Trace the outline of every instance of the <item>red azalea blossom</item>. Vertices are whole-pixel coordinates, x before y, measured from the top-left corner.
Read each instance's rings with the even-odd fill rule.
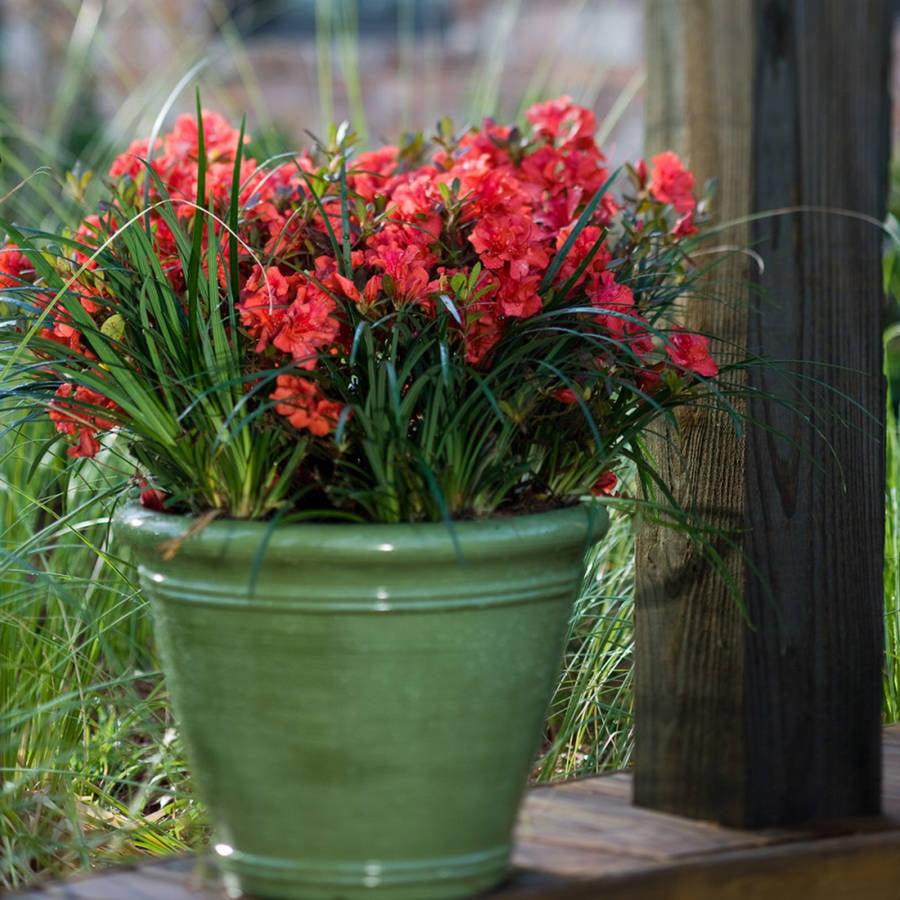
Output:
[[[513,215],[528,215],[531,203],[527,184],[519,179],[510,167],[494,167],[488,154],[477,157],[464,157],[451,169],[441,175],[441,180],[448,184],[459,181],[459,196],[466,197],[464,221],[473,222],[484,216]]]
[[[8,243],[0,249],[0,289],[16,287],[32,281],[35,273],[33,265],[24,253],[14,244]]]
[[[155,156],[162,146],[162,139],[157,139],[152,145],[148,139],[139,139],[132,141],[127,151],[117,156],[110,167],[108,174],[115,179],[124,176],[128,176],[133,179],[137,179],[146,169],[145,162]]]
[[[363,153],[358,156],[348,177],[348,186],[365,201],[370,202],[374,200],[377,194],[385,192],[385,177],[393,175],[397,168],[399,149],[395,146],[386,146],[375,150]]]
[[[617,283],[614,279],[613,273],[607,271],[602,274],[601,285],[591,299],[591,305],[599,310],[594,320],[602,325],[612,335],[618,338],[623,337],[635,312],[633,295],[631,289],[626,285]]]
[[[659,202],[672,204],[678,216],[684,216],[692,211],[696,205],[696,200],[693,194],[694,180],[693,174],[683,167],[677,154],[671,151],[667,151],[652,158],[653,168],[651,173],[650,192]]]
[[[439,238],[442,225],[442,219],[439,211],[440,199],[436,186],[435,173],[428,170],[393,180],[389,196],[392,208],[392,215],[381,236],[375,238],[373,246],[394,242],[404,249],[408,244],[417,245],[423,252],[431,243]],[[386,191],[389,185],[383,185]]]
[[[569,388],[563,388],[555,391],[552,396],[558,401],[564,404],[575,404],[579,402],[579,398],[573,390]]]
[[[217,113],[205,110],[202,113],[203,142],[207,157],[210,162],[234,162],[239,144],[240,132],[231,126],[227,119]],[[165,155],[170,160],[183,163],[190,162],[196,163],[199,155],[199,140],[200,130],[195,116],[183,115],[178,118],[172,131],[164,140]],[[249,142],[249,136],[244,136],[244,143]]]
[[[158,489],[145,489],[140,492],[139,499],[140,505],[147,509],[157,512],[165,512],[165,502],[168,495],[164,492]]]
[[[468,239],[479,254],[482,264],[490,269],[498,269],[506,265],[506,273],[512,280],[523,280],[535,269],[544,269],[548,262],[548,256],[542,246],[542,236],[530,220],[523,216],[502,214],[478,220]]]
[[[655,366],[638,370],[635,379],[637,388],[647,396],[651,396],[661,389],[663,385],[662,372],[664,365],[661,363]]]
[[[527,319],[546,313],[551,334],[561,304],[572,314],[559,333],[580,321],[593,342],[585,352],[591,386],[584,396],[601,397],[626,381],[649,397],[663,390],[665,367],[710,378],[719,372],[705,338],[677,328],[669,334],[650,325],[659,272],[627,265],[650,217],[637,209],[649,199],[673,207],[678,218],[661,240],[667,248],[697,231],[693,176],[670,151],[634,165],[630,179],[637,188],[619,202],[606,192],[595,198],[608,179],[607,161],[594,140],[595,114],[563,97],[530,107],[528,135],[489,120],[431,155],[416,156],[392,145],[340,158],[348,173],[343,186],[337,176],[336,158],[306,152],[271,167],[241,158],[238,219],[227,215],[241,133],[215,112],[202,112],[206,203],[212,212],[197,240],[204,274],[213,255],[218,267],[211,287],[230,316],[226,340],[246,343],[248,397],[254,397],[257,373],[278,371],[271,407],[291,426],[323,439],[332,433],[344,407],[328,395],[336,367],[353,356],[354,326],[360,315],[386,334],[403,315],[438,317],[447,347],[483,372],[491,370],[505,336],[527,327]],[[187,293],[183,233],[157,208],[168,194],[181,225],[196,215],[201,127],[193,116],[180,116],[170,132],[153,141],[137,140],[110,166],[110,176],[122,184],[121,196],[148,195],[150,206],[138,225],[146,230],[156,259],[178,297]],[[77,244],[59,269],[65,279],[82,266],[70,288],[91,320],[137,368],[119,324],[106,325],[116,315],[115,272],[117,214],[128,206],[111,203],[100,216],[87,216],[70,234]],[[99,450],[98,432],[114,427],[101,410],[121,411],[97,392],[67,384],[60,388],[49,412],[55,426],[71,440],[70,455],[91,456]],[[39,336],[70,350],[71,370],[98,364],[78,317],[58,302],[47,316]],[[10,243],[0,250],[0,288],[27,287],[39,306],[41,283],[26,253]],[[575,390],[563,387],[551,394],[561,404],[577,403]],[[146,490],[146,503],[161,503],[161,493]],[[225,222],[238,221],[235,245]],[[597,486],[616,482],[608,472]]]
[[[66,453],[73,457],[94,457],[101,447],[96,437],[97,431],[104,431],[115,427],[116,421],[103,418],[98,415],[99,409],[119,410],[115,404],[97,392],[80,385],[74,387],[69,384],[63,384],[56,390],[56,398],[50,406],[49,415],[58,431],[69,436],[73,442]]]
[[[557,99],[535,104],[527,111],[526,118],[535,126],[537,133],[563,145],[570,145],[583,149],[592,149],[594,145],[594,134],[596,130],[595,116],[590,110],[573,104],[571,98],[565,95]]]
[[[242,301],[239,307],[242,323],[257,340],[257,352],[261,352],[270,344],[291,356],[295,363],[305,368],[314,368],[317,351],[333,342],[339,333],[339,322],[331,316],[337,306],[329,295],[303,275],[296,273],[286,276],[276,267],[271,267],[264,272],[256,269],[247,283]]]
[[[391,287],[390,291],[396,304],[420,302],[430,292],[437,289],[437,284],[431,282],[427,266],[418,249],[413,245],[402,249],[398,246],[382,247],[368,259],[370,263],[390,278]]]
[[[591,288],[596,289],[603,281],[604,275],[612,276],[607,267],[612,258],[609,251],[603,244],[604,230],[597,226],[587,226],[578,233],[559,271],[557,280],[561,283],[568,281],[581,266],[581,262],[591,254],[590,260],[575,282],[571,290],[573,294],[577,291],[578,286],[586,283]],[[561,251],[574,229],[574,224],[560,229],[556,237],[556,250]]]
[[[646,186],[648,171],[646,161],[640,158],[633,166],[638,188],[643,190]]]
[[[277,267],[270,267],[266,271],[257,267],[246,281],[241,301],[237,306],[241,316],[241,321],[253,337],[258,339],[256,353],[262,352],[280,331],[284,323],[287,309],[292,301],[296,288],[281,272]]]
[[[59,344],[77,353],[84,353],[84,349],[81,342],[82,338],[81,333],[63,319],[61,315],[54,321],[52,329],[42,329],[40,333],[42,337]],[[89,359],[94,354],[85,354]]]
[[[507,267],[500,272],[500,286],[495,295],[496,302],[503,315],[516,318],[526,318],[535,314],[542,308],[542,301],[538,291],[540,280],[539,274],[534,274],[527,278],[515,278],[510,275]]]
[[[459,141],[460,158],[464,160],[479,158],[493,168],[511,167],[507,151],[503,149],[512,134],[512,127],[499,125],[487,116],[482,121],[482,125],[479,131],[466,133]],[[459,159],[440,150],[434,157],[435,164],[448,170],[457,166]]]
[[[693,220],[694,213],[692,209],[679,218],[672,232],[675,237],[686,237],[696,233],[698,230]]]
[[[622,345],[626,347],[640,360],[654,352],[654,344],[652,332],[644,319],[639,316],[635,316],[634,320],[627,321],[625,325],[625,332],[622,338]]]
[[[707,377],[713,377],[718,374],[718,366],[714,358],[710,355],[708,347],[709,341],[706,337],[688,332],[676,326],[669,337],[666,347],[667,354],[675,365],[685,370]]]
[[[616,489],[618,482],[617,476],[611,472],[608,471],[601,474],[590,490],[590,493],[596,496],[617,496]]]
[[[329,434],[336,425],[342,409],[341,405],[323,397],[316,384],[310,380],[290,375],[278,375],[277,380],[277,389],[269,396],[273,400],[279,401],[274,408],[278,413],[287,417],[291,424],[298,429],[306,429],[316,436],[323,437]]]
[[[335,302],[324,290],[301,276],[297,276],[298,284],[294,299],[286,310],[284,324],[272,340],[273,345],[291,356],[295,363],[304,368],[314,368],[317,351],[333,343],[339,332],[340,324],[332,315],[335,309]]]

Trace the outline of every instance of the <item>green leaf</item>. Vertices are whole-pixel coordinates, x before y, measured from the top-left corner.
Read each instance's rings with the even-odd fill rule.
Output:
[[[101,333],[115,342],[121,341],[125,332],[125,320],[121,314],[113,314],[105,319],[101,327]]]

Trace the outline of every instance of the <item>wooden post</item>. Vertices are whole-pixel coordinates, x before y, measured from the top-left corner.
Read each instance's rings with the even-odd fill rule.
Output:
[[[738,537],[738,544],[717,543],[727,570],[740,592],[739,598],[687,542],[662,529],[647,529],[639,536],[636,629],[636,804],[739,826],[785,825],[815,819],[874,813],[879,810],[884,478],[881,357],[880,222],[886,201],[889,122],[888,70],[892,3],[887,0],[646,0],[648,81],[647,155],[669,146],[681,152],[700,180],[715,175],[720,183],[717,211],[723,222],[787,207],[807,206],[805,213],[773,214],[730,230],[722,241],[755,248],[765,262],[762,274],[748,256],[735,257],[719,271],[712,286],[727,302],[691,304],[688,323],[774,360],[785,360],[796,375],[786,380],[774,366],[756,368],[747,375],[751,391],[809,401],[813,423],[759,398],[745,407],[754,425],[740,439],[721,417],[684,413],[678,447],[662,461],[685,503],[702,518]],[[755,292],[740,286],[750,278],[758,282]]]

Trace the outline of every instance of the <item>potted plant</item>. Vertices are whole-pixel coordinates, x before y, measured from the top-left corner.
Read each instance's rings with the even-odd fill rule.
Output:
[[[488,122],[457,135],[443,122],[434,137],[357,153],[350,128],[342,125],[311,150],[258,162],[248,155],[245,134],[209,111],[179,118],[170,133],[135,143],[112,164],[97,210],[73,227],[49,234],[6,224],[9,240],[0,256],[5,302],[16,314],[4,331],[8,394],[20,403],[45,407],[73,457],[117,456],[133,474],[114,521],[115,539],[132,553],[154,612],[164,668],[199,790],[211,810],[216,855],[239,889],[273,897],[458,897],[485,889],[505,877],[515,814],[535,751],[585,553],[607,525],[601,498],[616,491],[616,469],[627,462],[645,491],[664,490],[643,445],[649,429],[686,404],[723,402],[707,338],[678,326],[678,306],[697,274],[692,255],[705,219],[690,174],[672,152],[625,168],[616,185],[594,140],[594,115],[564,97],[531,107],[525,129]]]

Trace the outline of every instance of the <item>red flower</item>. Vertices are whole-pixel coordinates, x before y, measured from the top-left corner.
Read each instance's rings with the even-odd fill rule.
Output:
[[[685,370],[690,371],[705,377],[712,377],[718,374],[718,365],[710,354],[708,348],[709,341],[706,337],[688,332],[676,326],[669,337],[666,348],[669,357],[675,365]]]
[[[32,281],[35,275],[34,266],[15,244],[8,243],[0,249],[0,289],[16,287]]]
[[[332,315],[336,308],[334,300],[323,290],[303,275],[296,273],[286,276],[274,265],[263,272],[257,268],[246,283],[242,303],[238,305],[242,323],[257,340],[256,352],[263,352],[270,344],[290,355],[295,363],[304,368],[311,369],[315,367],[317,351],[335,341],[340,329],[339,323]]]
[[[594,136],[596,129],[595,117],[592,111],[572,103],[571,97],[564,95],[559,98],[532,105],[526,112],[526,117],[535,127],[537,133],[553,142],[559,142],[562,146],[569,145],[581,149],[594,147]]]
[[[69,384],[63,384],[56,391],[56,399],[50,404],[49,415],[57,430],[73,439],[73,444],[66,453],[73,457],[94,457],[100,448],[96,435],[97,430],[108,430],[117,425],[115,421],[100,417],[98,413],[104,408],[113,411],[118,411],[116,404],[95,391],[80,385],[74,388]]]
[[[490,118],[484,117],[480,131],[464,134],[458,143],[459,156],[455,158],[442,150],[435,153],[434,161],[444,169],[451,169],[456,163],[456,159],[484,158],[492,168],[512,168],[507,147],[512,131],[511,127],[498,125]]]
[[[283,325],[272,340],[273,345],[291,356],[298,366],[308,369],[314,368],[318,351],[334,342],[338,335],[340,328],[338,321],[331,315],[335,308],[334,300],[321,288],[301,276],[295,276],[298,283],[295,297],[286,312]]]
[[[164,504],[167,497],[166,493],[157,489],[146,489],[140,492],[140,504],[145,508],[158,512],[165,512]]]
[[[469,236],[469,241],[478,253],[484,266],[490,269],[499,269],[507,264],[506,272],[512,280],[521,280],[527,278],[533,269],[546,267],[549,261],[547,254],[541,245],[542,235],[530,220],[522,215],[499,214],[480,218]]]
[[[256,353],[262,353],[283,326],[287,309],[292,301],[296,288],[281,272],[276,266],[263,270],[257,266],[245,283],[241,303],[236,305],[241,317],[241,322],[257,340]]]
[[[411,243],[424,248],[439,238],[442,226],[442,221],[439,211],[440,197],[436,187],[436,172],[429,166],[398,179],[390,191],[390,202],[394,208],[391,219],[383,233],[392,236],[403,247]],[[377,243],[383,243],[383,238],[379,238]]]
[[[615,489],[618,484],[617,476],[611,472],[607,471],[600,475],[595,483],[590,489],[590,493],[596,496],[617,496]]]
[[[692,211],[697,204],[692,192],[695,180],[692,173],[683,167],[678,156],[673,151],[667,151],[654,157],[651,175],[650,191],[654,198],[663,203],[670,203],[681,217]]]
[[[240,138],[240,132],[232,127],[226,118],[217,113],[204,110],[202,114],[203,137],[206,154],[210,162],[234,162]],[[171,160],[182,162],[197,162],[199,154],[199,129],[196,117],[188,115],[183,115],[178,117],[171,133],[167,135],[164,142],[165,154]],[[245,135],[244,143],[249,142],[249,137]]]
[[[647,166],[645,160],[639,159],[633,166],[635,178],[636,178],[638,188],[643,189],[646,185],[648,174]]]
[[[162,142],[159,138],[151,145],[149,139],[143,138],[132,141],[127,151],[116,157],[109,170],[109,175],[113,178],[118,178],[122,176],[128,176],[135,180],[143,174],[146,170],[144,162],[152,156],[157,156],[158,152],[162,146]]]
[[[659,390],[663,384],[661,374],[664,365],[661,363],[649,368],[639,370],[636,374],[635,379],[638,389],[647,395],[651,396]]]
[[[561,388],[553,392],[553,398],[564,404],[575,404],[579,402],[579,398],[571,388]]]
[[[672,232],[675,237],[686,237],[696,233],[698,230],[693,220],[693,209],[692,209],[679,218]]]
[[[386,185],[388,178],[396,172],[399,152],[397,146],[385,146],[378,149],[360,154],[357,158],[352,170],[348,174],[348,187],[367,202],[373,201],[377,194],[386,192]]]
[[[382,270],[385,276],[390,278],[391,287],[389,292],[397,305],[424,301],[429,293],[437,289],[437,284],[432,282],[426,264],[419,249],[413,245],[402,248],[398,246],[387,246],[371,252],[368,259],[370,264]],[[382,277],[382,288],[387,290],[385,286],[386,278]]]
[[[317,385],[310,380],[291,375],[278,375],[277,380],[277,388],[269,397],[278,402],[275,407],[276,412],[287,417],[290,423],[298,429],[305,429],[317,436],[324,437],[334,429],[343,405],[329,400],[322,395]]]
[[[78,353],[84,353],[92,359],[93,353],[85,353],[81,343],[81,333],[69,324],[61,316],[53,322],[53,327],[42,329],[40,333],[41,337],[55,342],[70,349]]]
[[[542,300],[537,291],[540,280],[540,273],[532,274],[526,279],[512,277],[509,272],[511,264],[500,273],[500,286],[495,295],[496,302],[503,315],[518,318],[526,318],[535,314],[542,309]]]
[[[640,317],[635,317],[636,321],[626,321],[625,333],[622,342],[632,354],[639,358],[645,357],[652,353],[654,349],[652,333],[647,329],[645,320]]]
[[[602,244],[603,230],[596,226],[586,226],[577,236],[561,266],[556,281],[563,284],[573,275],[590,252],[594,250],[592,258],[573,286],[573,294],[578,285],[583,285],[586,281],[588,286],[595,288],[599,286],[606,271],[607,266],[611,260],[611,252]],[[560,251],[573,230],[573,224],[559,230],[556,237],[556,250]]]
[[[601,286],[591,298],[591,305],[599,310],[594,320],[602,325],[610,334],[618,339],[623,337],[632,318],[635,314],[633,293],[629,287],[615,281],[613,273],[606,270],[602,275]]]
[[[496,164],[488,154],[475,157],[464,157],[439,178],[446,183],[459,182],[459,196],[466,198],[464,210],[466,221],[472,221],[486,215],[528,215],[530,204],[528,186],[518,173],[514,172],[508,161],[505,166]]]

